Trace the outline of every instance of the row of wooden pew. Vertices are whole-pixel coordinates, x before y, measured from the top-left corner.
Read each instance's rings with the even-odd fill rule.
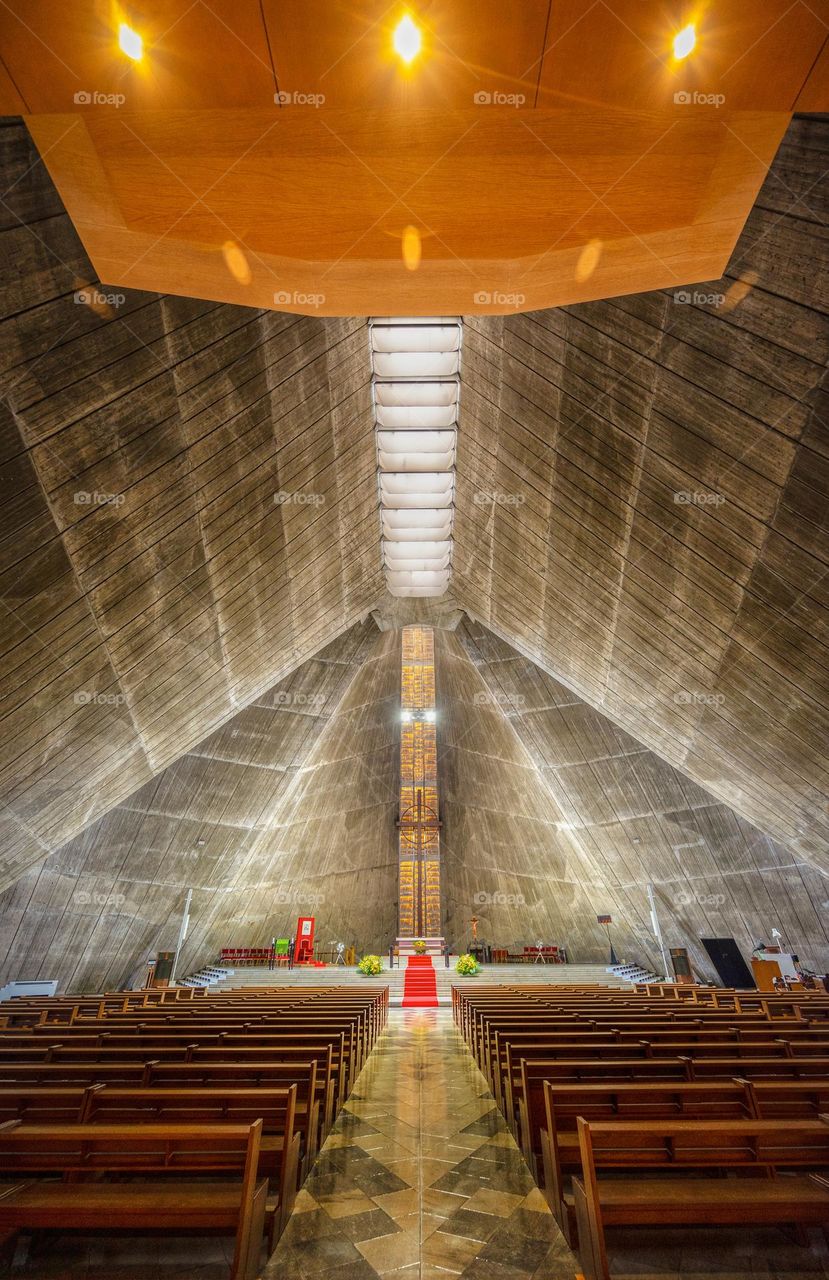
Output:
[[[171,992],[112,993],[99,996],[16,999],[4,1005],[0,1039],[0,1231],[8,1241],[21,1231],[56,1230],[197,1231],[231,1235],[236,1239],[231,1280],[256,1280],[287,1219],[299,1188],[388,1017],[388,987],[255,988],[182,998]]]
[[[518,985],[453,987],[453,1016],[570,1245],[579,1252],[585,1280],[610,1280],[605,1228],[620,1225],[788,1224],[796,1228],[802,1243],[807,1225],[829,1226],[829,995],[807,992],[763,996],[732,992],[691,1000],[664,987],[658,994],[594,988]]]

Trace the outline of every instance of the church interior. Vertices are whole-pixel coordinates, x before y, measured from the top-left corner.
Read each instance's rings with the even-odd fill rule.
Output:
[[[5,0],[0,5],[0,478],[0,701],[0,1280],[816,1280],[829,1278],[829,228],[829,0],[392,0]]]

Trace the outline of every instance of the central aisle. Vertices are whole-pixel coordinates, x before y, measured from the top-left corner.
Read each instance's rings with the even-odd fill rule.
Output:
[[[453,1024],[449,1009],[392,1010],[387,1029],[373,1052],[297,1200],[296,1209],[262,1280],[293,1280],[313,1276],[363,1280],[391,1273],[414,1280],[434,1280],[454,1274],[473,1280],[563,1280],[579,1270],[495,1105],[483,1076],[475,1066]]]

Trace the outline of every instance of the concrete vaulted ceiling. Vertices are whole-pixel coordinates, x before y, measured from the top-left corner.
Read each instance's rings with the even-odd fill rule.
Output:
[[[192,888],[191,929],[181,960],[181,973],[199,966],[231,938],[241,945],[261,945],[264,939],[293,931],[298,913],[311,912],[319,917],[321,945],[342,938],[365,949],[394,932],[396,903],[396,856],[395,839],[399,663],[398,636],[368,623],[355,625],[285,680],[262,693],[217,730],[23,876],[0,897],[0,975],[53,974],[75,991],[126,983],[156,949],[175,946],[187,890]]]
[[[551,707],[566,700],[602,716],[599,736],[621,735],[610,756],[648,755],[649,813],[632,804],[629,820],[655,824],[685,807],[692,816],[676,820],[692,846],[707,821],[704,875],[746,870],[709,894],[748,894],[762,919],[770,874],[787,885],[789,919],[819,957],[825,941],[812,916],[829,870],[826,620],[827,510],[825,174],[829,141],[826,119],[794,119],[723,277],[690,287],[519,315],[465,318],[452,577],[446,598],[409,608],[383,593],[368,341],[363,320],[305,317],[132,291],[99,281],[23,124],[8,120],[0,132],[5,183],[2,203],[3,521],[0,648],[4,675],[1,832],[8,972],[35,957],[45,925],[75,984],[122,980],[147,947],[165,945],[192,870],[203,872],[204,918],[186,959],[197,963],[233,930],[258,929],[273,916],[250,908],[258,884],[287,883],[308,894],[338,856],[310,826],[314,807],[351,816],[346,759],[366,797],[359,848],[378,853],[350,870],[375,876],[378,893],[353,911],[393,914],[394,735],[389,719],[397,660],[368,616],[391,628],[413,617],[454,625],[463,612],[548,678]],[[576,884],[571,901],[584,918],[603,883],[627,923],[629,946],[648,953],[638,885],[675,859],[670,835],[616,872],[599,813],[610,779],[553,786],[562,739],[543,738],[500,711],[491,734],[520,755],[549,821],[603,831],[542,846]],[[295,748],[298,712],[276,722],[278,773],[340,761],[323,789],[276,799],[269,769],[236,783],[256,762],[235,759],[227,730],[256,738],[267,695],[316,655],[339,671],[343,710],[365,708],[333,727],[335,698]],[[246,858],[275,855],[260,829],[291,828],[290,803],[305,803],[275,879]],[[752,921],[679,911],[678,943],[715,927],[747,937]],[[452,636],[486,685],[480,632]],[[460,878],[447,899],[458,934],[474,877]],[[170,880],[163,852],[207,848],[213,861],[185,860]],[[459,830],[474,806],[469,782],[448,797]],[[221,833],[224,796],[233,837],[200,847],[194,824]],[[112,932],[101,968],[82,954]],[[347,924],[343,911],[330,917],[332,936]],[[335,743],[364,734],[340,756]]]
[[[470,321],[465,328],[463,414],[459,451],[452,586],[457,601],[632,734],[762,829],[829,872],[829,817],[826,751],[829,711],[827,640],[829,441],[827,422],[827,120],[794,120],[723,278],[686,290],[650,294],[518,317]]]
[[[2,586],[3,724],[0,882],[4,884],[148,780],[368,611],[383,588],[378,552],[374,445],[365,326],[359,321],[324,321],[91,286],[90,264],[21,123],[14,122],[2,131],[6,179],[2,233],[5,268],[2,427],[5,538]]]
[[[321,946],[340,940],[361,950],[384,949],[396,932],[396,842],[400,632],[366,622],[353,628],[0,894],[0,976],[56,977],[72,990],[115,986],[141,973],[147,956],[175,945],[186,891],[192,889],[191,930],[180,961],[184,973],[226,945],[254,945],[292,933],[298,914],[315,914]],[[649,750],[479,624],[463,621],[436,634],[445,932],[454,947],[468,946],[472,914],[478,917],[482,936],[512,948],[543,938],[566,943],[574,959],[602,962],[608,940],[596,913],[611,912],[617,953],[661,966],[650,927],[646,885],[653,884],[667,946],[686,946],[699,973],[713,976],[700,936],[734,936],[746,951],[772,923],[797,945],[805,964],[823,968],[829,961],[825,879]]]

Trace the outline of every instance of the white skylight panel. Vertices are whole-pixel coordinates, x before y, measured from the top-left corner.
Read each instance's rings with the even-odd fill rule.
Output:
[[[411,542],[418,540],[446,540],[450,538],[452,526],[452,509],[419,508],[415,510],[401,508],[387,509],[382,511],[382,532],[385,539]]]
[[[455,452],[456,433],[452,430],[431,431],[423,430],[418,431],[402,430],[378,430],[377,434],[378,448],[388,453],[431,452]]]
[[[414,491],[390,493],[381,482],[381,500],[384,506],[394,507],[411,510],[424,508],[429,510],[437,504],[448,509],[453,505],[453,492],[450,491],[442,495],[426,492],[419,492]]]
[[[408,557],[418,557],[441,558],[445,559],[444,567],[448,567],[448,559],[451,554],[451,542],[448,538],[436,541],[417,541],[403,540],[395,542],[385,541],[384,545],[388,553]]]
[[[375,323],[371,325],[372,349],[376,352],[446,352],[460,350],[460,329],[458,325],[421,324],[403,325],[379,325]]]
[[[388,406],[375,403],[375,414],[377,426],[382,428],[428,430],[451,427],[457,422],[457,402],[446,405],[422,405]]]
[[[459,352],[455,351],[443,352],[415,351],[413,352],[375,352],[373,361],[375,371],[378,377],[386,379],[433,378],[444,378],[457,373],[459,366]]]
[[[374,391],[376,402],[385,406],[408,406],[415,405],[434,406],[457,405],[459,398],[459,384],[455,379],[441,380],[430,379],[419,382],[380,380],[374,381]]]
[[[393,467],[397,470],[412,472],[416,471],[427,472],[451,469],[454,464],[454,449],[441,453],[424,453],[413,449],[407,453],[378,450],[379,465],[381,470]]]

